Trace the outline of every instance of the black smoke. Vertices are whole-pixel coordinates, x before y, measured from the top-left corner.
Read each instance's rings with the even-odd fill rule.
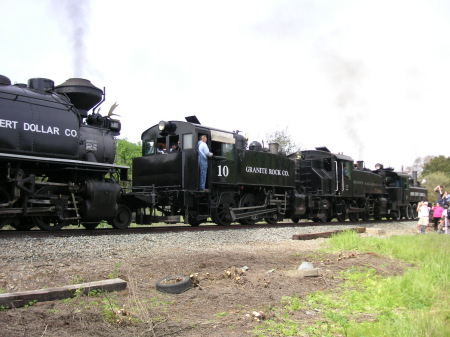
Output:
[[[89,31],[89,27],[91,8],[90,0],[55,0],[53,3],[53,11],[58,17],[63,34],[67,37],[67,42],[70,48],[72,57],[73,75],[75,77],[84,77],[88,68],[87,55],[87,35]]]

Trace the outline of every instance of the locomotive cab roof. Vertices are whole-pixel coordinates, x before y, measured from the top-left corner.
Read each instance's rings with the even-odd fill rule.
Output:
[[[169,135],[173,135],[189,133],[200,134],[205,134],[209,135],[211,141],[214,141],[223,143],[236,144],[237,147],[242,147],[245,142],[245,137],[237,133],[216,128],[201,125],[198,123],[193,123],[192,115],[187,121],[177,121],[173,120],[169,121],[161,121],[143,132],[141,136],[141,140],[144,140],[151,136],[156,136],[164,137]],[[195,118],[197,122],[199,121]]]
[[[316,147],[316,149],[314,150],[309,150],[301,151],[302,157],[304,159],[325,158],[332,157],[336,159],[337,160],[342,160],[354,162],[352,158],[346,155],[340,154],[331,153],[326,147]]]

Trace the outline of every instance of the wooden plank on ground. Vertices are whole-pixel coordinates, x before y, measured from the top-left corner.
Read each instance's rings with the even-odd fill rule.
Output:
[[[294,234],[292,238],[294,240],[310,240],[320,238],[328,238],[332,236],[334,234],[350,230],[356,231],[359,233],[364,233],[366,229],[365,227],[359,227],[357,228],[351,228],[343,230],[337,230],[333,231],[316,233],[300,234]]]
[[[20,292],[0,294],[0,307],[2,306],[11,308],[24,306],[36,301],[38,302],[58,300],[73,297],[76,291],[86,295],[93,290],[100,290],[109,292],[123,290],[127,287],[127,282],[121,279],[120,278],[106,280],[59,287],[58,287]]]

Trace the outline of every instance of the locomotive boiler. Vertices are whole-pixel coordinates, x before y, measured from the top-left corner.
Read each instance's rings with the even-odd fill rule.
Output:
[[[47,230],[55,230],[71,224],[80,224],[88,228],[95,228],[100,221],[108,221],[114,226],[129,214],[118,202],[121,192],[119,181],[127,175],[127,167],[115,165],[116,145],[115,137],[119,135],[121,127],[120,121],[107,116],[102,116],[94,110],[104,101],[104,91],[94,86],[87,79],[73,78],[60,85],[55,87],[53,81],[45,78],[31,78],[27,84],[14,84],[5,76],[0,76],[0,228],[7,225],[24,230],[37,226]],[[92,114],[87,112],[93,108]]]

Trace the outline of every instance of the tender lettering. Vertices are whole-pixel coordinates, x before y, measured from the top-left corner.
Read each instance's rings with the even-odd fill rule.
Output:
[[[57,127],[40,125],[38,124],[25,123],[27,122],[23,123],[23,130],[25,131],[29,131],[39,133],[48,134],[59,135],[59,128]]]
[[[253,173],[260,174],[273,175],[289,177],[289,173],[287,170],[273,169],[262,167],[256,167],[246,166],[246,169],[245,169],[247,173]]]
[[[67,129],[66,128],[65,133],[66,136],[77,137],[77,131],[72,129],[73,130]]]
[[[18,122],[19,121],[14,121],[10,120],[0,119],[0,128],[3,128],[16,129]]]
[[[267,173],[267,168],[257,167],[253,167],[247,166],[246,168],[246,172],[249,173],[268,174]]]

